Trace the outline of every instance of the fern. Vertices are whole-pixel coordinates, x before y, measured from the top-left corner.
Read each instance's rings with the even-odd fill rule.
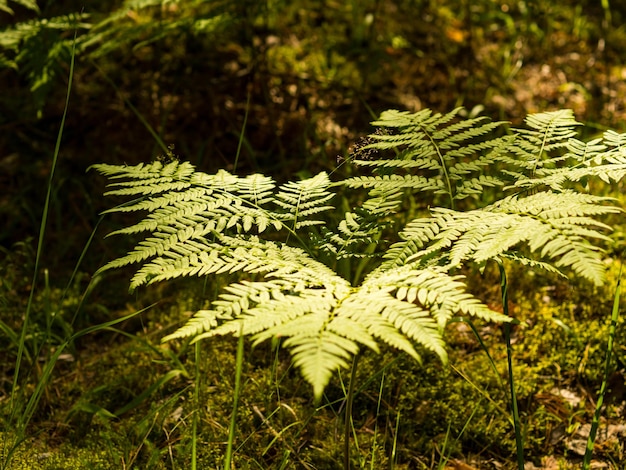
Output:
[[[464,291],[463,282],[441,270],[413,267],[391,271],[372,271],[360,285],[355,286],[317,259],[306,243],[322,220],[318,217],[332,208],[326,204],[332,196],[329,178],[324,172],[303,181],[287,183],[277,187],[271,179],[260,175],[239,178],[224,171],[209,175],[196,171],[189,163],[176,161],[166,164],[156,162],[134,166],[95,165],[95,169],[111,179],[107,195],[137,198],[107,212],[147,211],[147,216],[138,223],[114,232],[123,235],[148,233],[130,253],[105,265],[100,271],[136,263],[140,264],[131,282],[131,289],[147,284],[185,276],[205,276],[209,274],[239,273],[242,279],[230,285],[209,310],[201,311],[182,328],[165,339],[195,336],[199,339],[222,334],[249,335],[257,342],[280,337],[318,398],[335,370],[343,366],[363,346],[377,351],[379,340],[404,351],[417,359],[421,358],[413,344],[418,344],[446,360],[442,329],[450,315],[463,313],[501,321],[508,319],[490,310]],[[365,202],[347,215],[336,230],[326,227],[328,250],[359,257],[359,248],[364,243],[373,243],[383,227],[382,220],[398,207],[401,194],[396,189],[386,192],[376,188]],[[273,240],[260,239],[270,227]],[[292,246],[291,240],[302,247]]]
[[[251,245],[243,244],[249,248],[245,270],[249,272],[263,272],[269,280],[253,282],[245,281],[229,285],[210,310],[200,312],[182,328],[163,340],[197,335],[196,340],[223,334],[249,334],[257,343],[273,338],[283,338],[284,346],[291,349],[295,364],[300,367],[304,377],[313,385],[316,397],[320,396],[332,373],[339,367],[346,367],[348,359],[364,345],[378,352],[377,340],[387,343],[420,360],[420,356],[413,347],[413,341],[434,352],[445,362],[446,354],[441,331],[447,320],[456,312],[504,321],[509,319],[490,310],[464,291],[462,283],[442,272],[430,269],[403,269],[373,272],[358,288],[351,287],[348,282],[312,259],[304,252],[283,246],[280,250],[274,244],[264,243],[270,249],[254,252]]]
[[[306,181],[284,184],[274,196],[275,184],[271,178],[256,175],[240,178],[222,170],[213,176],[195,170],[190,163],[176,161],[166,164],[157,161],[147,165],[128,166],[94,165],[95,169],[113,180],[106,195],[129,196],[143,196],[136,200],[107,212],[149,211],[149,215],[140,222],[117,231],[112,234],[131,234],[151,232],[152,236],[142,241],[128,255],[108,263],[102,270],[145,261],[152,257],[157,257],[152,263],[141,268],[131,283],[131,290],[154,279],[161,280],[183,275],[192,275],[197,265],[206,261],[206,256],[216,245],[212,240],[224,235],[255,231],[261,233],[269,229],[279,230],[289,223],[291,231],[306,226],[323,223],[314,216],[333,208],[324,204],[333,196],[327,189],[330,183],[326,174],[322,173]],[[161,266],[169,263],[176,269],[164,272]]]
[[[65,31],[84,30],[89,29],[91,25],[87,22],[89,15],[81,13],[77,13],[53,18],[41,18],[23,22],[0,30],[0,68],[11,68],[25,76],[29,84],[38,117],[42,116],[42,109],[46,99],[58,77],[67,75],[63,65],[69,62],[73,45],[73,38],[63,34]],[[31,2],[23,0],[17,3],[37,12],[36,6]],[[5,9],[0,3],[0,9]]]
[[[504,182],[496,176],[486,174],[485,170],[499,162],[512,137],[495,137],[491,135],[503,123],[487,121],[486,117],[454,121],[461,107],[446,114],[433,114],[429,109],[413,114],[396,111],[386,111],[372,124],[384,130],[369,136],[373,142],[363,148],[367,150],[381,152],[392,149],[396,152],[393,158],[383,158],[367,160],[354,159],[357,165],[370,167],[378,174],[374,176],[349,178],[345,183],[350,187],[381,187],[392,186],[409,189],[415,192],[429,192],[447,196],[450,207],[454,207],[455,201],[482,193],[484,188],[502,186]]]
[[[131,47],[136,50],[150,45],[155,42],[168,38],[175,38],[185,35],[215,35],[224,34],[235,21],[228,10],[218,2],[207,2],[203,0],[194,0],[182,2],[167,2],[175,4],[169,7],[160,0],[128,0],[118,9],[94,26],[93,30],[85,42],[84,47],[91,57],[98,58],[111,53],[124,47]],[[177,7],[176,3],[185,3]],[[154,21],[156,16],[160,21]]]
[[[596,177],[610,183],[624,177],[626,136],[610,132],[585,144],[574,137],[577,124],[569,110],[528,116],[525,128],[504,133],[502,123],[492,123],[483,118],[459,120],[458,109],[442,116],[426,110],[415,114],[388,111],[375,124],[380,129],[353,153],[354,164],[373,173],[332,183],[325,172],[304,180],[277,185],[272,178],[258,174],[241,177],[222,171],[212,175],[197,171],[189,162],[156,162],[134,166],[95,165],[95,169],[110,179],[108,195],[132,199],[106,212],[146,212],[141,221],[112,233],[143,237],[130,253],[105,265],[100,271],[138,263],[130,288],[186,276],[235,275],[235,279],[215,300],[164,341],[194,336],[194,341],[218,335],[249,335],[255,343],[279,338],[319,398],[335,370],[345,366],[363,346],[377,352],[381,341],[421,361],[420,347],[446,361],[444,327],[454,315],[467,315],[504,323],[511,319],[493,311],[467,292],[462,277],[453,274],[457,268],[471,263],[483,266],[491,260],[502,259],[563,276],[569,271],[598,285],[604,280],[603,248],[610,227],[597,219],[620,211],[610,198],[589,195],[568,184]],[[437,195],[445,195],[448,207],[432,206],[428,213],[409,220],[399,232],[394,225],[408,218],[402,212],[408,196],[437,200]],[[331,202],[338,186],[345,192],[342,215],[336,220]],[[456,211],[454,202],[466,198],[477,199],[480,194],[482,206]],[[486,192],[499,187],[502,193]]]
[[[522,252],[523,246],[543,259],[554,261],[554,267],[567,267],[573,269],[576,274],[597,284],[602,284],[605,269],[600,248],[590,243],[588,239],[610,241],[600,230],[608,231],[610,227],[592,218],[594,216],[620,212],[618,208],[602,204],[611,199],[580,194],[569,191],[560,193],[541,193],[526,197],[511,196],[479,210],[459,212],[441,208],[432,209],[432,217],[416,219],[410,222],[401,234],[403,240],[391,247],[386,256],[387,260],[383,267],[390,268],[418,260],[432,262],[432,256],[440,264],[457,267],[469,260],[483,265],[488,260],[506,256],[513,260],[524,260],[524,264],[542,267],[539,260],[534,262],[529,259],[511,255]]]
[[[508,162],[519,166],[528,172],[533,173],[550,163],[550,159],[545,157],[552,155],[551,153],[567,147],[570,140],[576,136],[575,127],[581,125],[574,119],[573,110],[566,109],[557,111],[529,115],[524,121],[529,128],[516,129],[517,138],[512,150],[518,160],[513,161],[509,159]]]
[[[343,219],[338,224],[335,231],[323,228],[324,239],[320,244],[320,249],[338,260],[345,258],[358,258],[372,256],[368,250],[370,246],[379,244],[380,236],[389,225],[388,217],[396,213],[402,201],[403,193],[396,187],[389,186],[384,188],[380,187],[370,191],[367,200],[359,207],[355,208],[353,212],[346,212]]]
[[[12,3],[19,5],[23,7],[36,13],[40,13],[40,10],[35,0],[11,0]],[[14,15],[14,11],[10,8],[8,0],[0,0],[0,11],[3,11],[11,15]]]
[[[606,131],[602,139],[594,139],[588,142],[583,142],[575,138],[570,138],[566,146],[566,152],[562,155],[558,154],[552,158],[546,160],[535,172],[533,176],[520,178],[515,182],[514,187],[528,189],[546,187],[556,191],[561,191],[568,187],[568,183],[579,182],[585,182],[592,177],[596,177],[607,183],[615,182],[623,179],[626,174],[626,152],[624,145],[626,138],[626,134],[619,134],[613,131]]]
[[[38,18],[20,22],[14,26],[0,27],[0,69],[9,68],[19,72],[27,79],[37,115],[41,117],[46,100],[58,78],[65,75],[64,67],[69,61],[72,48],[75,44],[75,55],[96,59],[129,46],[136,50],[169,38],[179,39],[185,36],[208,36],[220,38],[227,34],[237,22],[237,5],[228,5],[222,2],[209,2],[202,0],[177,1],[164,3],[160,0],[127,0],[120,8],[99,21],[97,15],[91,16],[81,12],[50,18]],[[34,0],[0,0],[0,10],[9,14],[15,14],[9,4],[19,5],[39,15],[41,11]],[[78,33],[76,45],[73,41],[74,32]]]

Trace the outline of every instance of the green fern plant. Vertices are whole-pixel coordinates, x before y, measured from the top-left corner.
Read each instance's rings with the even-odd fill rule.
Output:
[[[559,268],[571,268],[576,274],[597,284],[604,281],[603,250],[591,241],[609,242],[605,234],[610,228],[593,217],[618,212],[618,208],[608,205],[610,198],[597,197],[581,191],[590,177],[598,177],[607,183],[620,180],[624,174],[624,135],[608,132],[602,138],[585,143],[576,139],[576,122],[570,109],[527,116],[525,128],[512,130],[506,137],[481,139],[480,124],[474,120],[475,129],[466,130],[470,121],[447,125],[455,111],[444,116],[425,111],[415,114],[387,112],[377,124],[384,126],[384,131],[372,136],[372,142],[360,150],[368,155],[377,152],[383,157],[368,164],[378,173],[371,177],[353,179],[352,186],[384,187],[388,185],[388,159],[394,167],[419,169],[401,177],[403,186],[424,197],[423,190],[438,186],[433,193],[448,194],[451,208],[433,207],[428,217],[419,217],[409,222],[400,234],[401,240],[387,251],[382,269],[389,269],[409,263],[453,269],[471,262],[483,267],[490,259],[496,262],[500,270],[503,313],[508,315],[508,291],[504,259],[563,275]],[[524,449],[513,376],[510,325],[506,324],[504,329],[507,348],[510,399],[516,439],[518,469],[524,469]],[[483,196],[480,202],[488,204],[484,207],[463,212],[453,210],[455,199],[475,197],[491,187],[504,186],[502,194],[490,201]],[[383,158],[389,148],[396,152],[391,158]]]
[[[78,11],[50,18],[41,16],[41,11],[34,0],[0,0],[0,10],[13,15],[13,10],[9,4],[13,3],[33,12],[37,17],[0,28],[0,69],[10,69],[22,75],[27,81],[37,117],[41,119],[46,100],[59,79],[65,75],[73,46],[76,55],[97,59],[127,47],[137,50],[172,37],[179,44],[182,38],[193,36],[202,37],[222,37],[228,32],[228,28],[241,21],[237,6],[226,6],[220,2],[208,2],[204,0],[186,0],[165,6],[161,0],[128,0],[118,9],[105,16],[97,13]],[[79,33],[76,43],[73,38],[75,32]]]
[[[32,0],[11,0],[11,3],[15,4],[32,11],[39,13],[40,11],[36,1]],[[11,15],[14,15],[14,12],[12,8],[10,8],[8,0],[0,0],[0,11],[3,11]]]
[[[13,69],[25,77],[28,83],[38,117],[42,117],[42,110],[48,95],[59,77],[65,76],[67,72],[65,67],[69,62],[78,45],[73,36],[75,30],[88,30],[91,25],[87,22],[89,15],[82,13],[75,13],[52,18],[38,18],[18,23],[14,26],[10,26],[0,29],[0,69]],[[35,2],[22,0],[16,3],[39,14],[39,10]],[[6,2],[0,2],[0,9],[12,13]]]
[[[208,2],[204,0],[187,0],[166,4],[159,0],[126,0],[121,7],[96,24],[85,41],[84,47],[92,58],[98,58],[125,47],[132,47],[135,51],[167,38],[179,39],[192,35],[223,35],[235,21],[233,9],[219,2]]]
[[[107,212],[148,212],[140,221],[114,234],[147,234],[130,253],[105,265],[100,271],[139,263],[130,288],[185,276],[238,274],[238,280],[227,286],[217,300],[163,340],[193,337],[197,340],[219,335],[250,336],[255,344],[279,338],[319,399],[335,370],[346,367],[363,346],[378,352],[379,343],[386,343],[421,361],[421,349],[447,360],[443,332],[449,318],[459,315],[475,316],[489,321],[510,322],[510,317],[493,311],[468,292],[461,276],[454,273],[462,265],[505,259],[561,274],[566,269],[597,284],[603,281],[602,248],[609,227],[595,218],[619,211],[608,198],[585,194],[572,183],[594,175],[609,181],[619,179],[625,155],[618,144],[625,137],[607,132],[603,142],[587,144],[585,154],[571,150],[580,146],[573,133],[575,122],[567,111],[528,116],[526,128],[506,132],[501,123],[492,123],[483,118],[459,120],[458,109],[442,116],[428,110],[413,114],[388,111],[375,124],[380,130],[352,155],[351,162],[370,174],[333,182],[325,172],[305,180],[279,185],[263,174],[240,177],[224,171],[211,175],[198,171],[188,162],[154,162],[135,166],[95,164],[95,169],[112,180],[106,194],[135,198]],[[400,232],[390,222],[402,220],[404,201],[415,196],[437,203],[443,195],[448,207],[432,207],[428,213],[408,221]],[[340,190],[355,193],[353,206],[334,226],[332,198]],[[456,200],[475,200],[475,210],[455,211]],[[490,201],[484,201],[486,189],[500,188],[502,194]],[[587,168],[586,176],[576,171]]]

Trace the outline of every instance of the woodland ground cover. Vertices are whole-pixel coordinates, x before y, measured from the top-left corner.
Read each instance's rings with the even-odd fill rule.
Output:
[[[6,463],[15,438],[25,437],[8,468],[189,468],[195,458],[199,468],[217,468],[223,461],[232,410],[236,342],[226,337],[192,345],[159,343],[230,280],[199,283],[187,278],[147,288],[132,296],[126,295],[129,271],[111,272],[96,285],[89,280],[96,269],[132,248],[130,241],[103,239],[103,234],[133,222],[128,216],[97,218],[109,204],[102,199],[104,180],[84,170],[93,163],[149,163],[173,144],[172,152],[208,173],[223,169],[241,174],[263,172],[282,182],[333,171],[370,129],[368,123],[389,107],[414,111],[426,106],[444,112],[463,104],[468,117],[480,114],[520,123],[528,113],[571,107],[589,139],[609,128],[623,132],[623,12],[618,5],[573,2],[557,6],[531,2],[308,2],[211,2],[189,1],[95,5],[80,18],[71,96],[57,167],[51,163],[65,96],[78,9],[55,3],[38,16],[56,21],[28,23],[37,16],[31,2],[1,2],[11,9],[2,38],[5,89],[1,101],[2,262],[1,268],[3,450]],[[355,380],[359,387],[352,406],[352,466],[356,468],[515,468],[515,445],[504,386],[506,353],[498,324],[479,324],[480,336],[496,363],[496,375],[469,325],[452,322],[446,333],[450,362],[446,367],[428,357],[423,366],[389,348],[360,360]],[[623,216],[615,214],[606,285],[599,287],[516,268],[510,273],[511,313],[521,323],[513,329],[518,396],[528,464],[538,468],[573,468],[580,460],[603,371],[603,361],[623,239]],[[283,351],[247,344],[234,450],[234,468],[342,468],[343,411],[349,375],[345,370],[330,381],[320,406],[313,403],[311,389]],[[596,448],[595,463],[612,469],[624,465],[624,332],[618,328],[603,430]],[[483,275],[467,269],[470,289],[495,311],[500,303],[498,273],[489,265]],[[49,216],[39,262],[36,255],[46,183],[52,171]],[[623,183],[612,186],[592,182],[592,193],[615,196],[623,208]],[[27,308],[32,313],[23,337],[21,327]],[[419,214],[427,205],[419,199],[411,210]],[[80,255],[97,226],[91,245]]]

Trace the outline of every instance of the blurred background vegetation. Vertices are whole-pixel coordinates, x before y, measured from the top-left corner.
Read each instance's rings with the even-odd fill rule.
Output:
[[[472,112],[519,122],[527,113],[565,107],[574,109],[579,120],[597,127],[622,127],[626,92],[623,50],[625,6],[592,0],[555,2],[486,0],[409,0],[297,1],[277,0],[93,1],[87,6],[71,1],[42,2],[38,8],[33,0],[0,1],[0,24],[5,24],[0,37],[0,161],[2,190],[0,214],[7,222],[0,230],[0,245],[7,247],[35,232],[40,218],[39,202],[63,108],[73,37],[77,34],[77,61],[68,118],[63,141],[56,197],[62,197],[64,237],[69,228],[90,228],[99,208],[78,203],[94,197],[93,180],[82,177],[85,168],[96,162],[133,163],[149,160],[161,151],[132,108],[136,110],[178,154],[207,171],[232,167],[242,131],[243,135],[239,172],[262,171],[286,178],[298,172],[332,167],[355,138],[369,131],[368,122],[387,107],[414,111],[427,106],[440,112],[462,105]]]
[[[427,107],[443,112],[462,104],[470,115],[482,114],[519,123],[529,113],[570,107],[591,134],[610,128],[623,132],[626,127],[626,3],[606,0],[522,1],[488,0],[158,0],[62,1],[0,0],[0,309],[4,323],[2,334],[10,338],[19,327],[33,272],[35,250],[55,143],[64,107],[73,47],[76,61],[67,119],[52,188],[52,202],[42,258],[32,337],[48,328],[51,314],[56,337],[161,300],[160,312],[124,324],[118,333],[96,336],[100,344],[75,344],[34,421],[56,439],[44,443],[54,448],[68,436],[92,434],[122,453],[103,457],[103,468],[122,468],[109,462],[139,462],[141,468],[173,468],[173,425],[168,419],[178,410],[172,398],[180,390],[161,381],[160,401],[137,402],[140,412],[123,425],[99,410],[121,408],[141,390],[162,379],[178,360],[192,360],[183,351],[177,359],[157,347],[159,330],[180,319],[181,312],[198,308],[203,296],[196,286],[186,284],[186,297],[172,287],[153,288],[136,299],[125,297],[127,279],[122,272],[94,290],[88,303],[80,303],[91,273],[127,248],[102,238],[116,222],[105,218],[83,259],[79,259],[106,205],[101,197],[104,181],[85,170],[96,162],[137,164],[164,153],[146,123],[174,153],[204,171],[233,170],[239,148],[238,173],[264,172],[281,181],[332,169],[358,138],[372,131],[368,123],[386,108],[414,111]],[[553,431],[574,433],[580,409],[547,392],[557,381],[595,386],[601,358],[603,320],[617,273],[606,290],[575,297],[570,286],[552,283],[539,292],[533,279],[518,281],[526,311],[533,312],[523,333],[529,337],[522,355],[529,381],[523,398],[529,423],[529,449],[539,456],[563,448],[562,438],[549,441]],[[393,362],[388,392],[389,428],[399,412],[407,422],[398,468],[435,468],[446,452],[455,455],[479,454],[498,462],[511,458],[512,439],[505,416],[464,432],[468,437],[452,442],[450,436],[460,436],[474,412],[488,417],[498,408],[461,375],[449,370],[422,370]],[[276,442],[303,461],[310,457],[321,468],[333,468],[338,450],[325,448],[332,439],[329,422],[292,437],[263,436],[255,462],[274,468],[281,455]],[[205,392],[216,404],[207,426],[218,434],[227,421],[230,377]],[[466,330],[453,331],[461,364],[477,378],[488,376],[485,358],[472,365],[477,352],[465,342]],[[298,395],[307,393],[294,376],[284,386],[293,401],[276,416],[285,427],[305,410]],[[8,359],[1,364],[0,401],[10,392],[15,341],[0,349]],[[272,378],[260,371],[272,362],[271,352],[258,357],[250,378],[260,395]],[[364,441],[371,439],[372,397],[365,392],[358,417]],[[242,418],[242,429],[260,429],[259,414],[251,411]],[[420,383],[422,388],[400,395],[400,382]],[[562,343],[547,362],[545,344]],[[137,377],[131,368],[147,366],[152,375]],[[30,357],[33,372],[28,380],[37,380],[37,357]],[[607,450],[613,460],[623,458],[623,449]],[[219,447],[206,446],[207,463]],[[542,392],[548,406],[538,406],[537,394]],[[390,452],[368,445],[384,459]],[[220,371],[231,371],[227,355]],[[582,357],[592,367],[580,370]],[[473,397],[475,408],[468,410],[468,397]],[[81,366],[70,365],[82,353]],[[78,276],[69,277],[79,262]],[[295,452],[307,441],[305,453]],[[189,437],[179,437],[183,448]]]

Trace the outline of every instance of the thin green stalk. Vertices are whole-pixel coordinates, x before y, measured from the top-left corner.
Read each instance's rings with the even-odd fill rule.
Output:
[[[395,468],[397,448],[397,444],[399,431],[401,412],[398,409],[396,417],[396,421],[392,449],[390,461],[390,470],[392,470]]]
[[[370,464],[370,469],[373,470],[375,469],[375,458],[376,456],[375,451],[377,446],[378,430],[379,430],[378,425],[378,418],[380,415],[380,411],[382,402],[382,398],[384,387],[385,375],[383,369],[379,390],[376,412],[376,418],[372,448],[372,458]]]
[[[236,359],[236,368],[235,385],[233,401],[233,410],[231,416],[231,420],[229,428],[229,433],[226,453],[224,461],[224,470],[230,470],[231,466],[233,450],[233,445],[235,433],[238,405],[241,389],[241,379],[243,366],[244,346],[243,323],[242,323],[239,334]]]
[[[195,342],[195,377],[194,400],[194,410],[192,420],[192,441],[191,464],[191,470],[197,470],[197,430],[199,403],[199,391],[201,386],[200,365],[201,355],[200,342]]]
[[[524,452],[517,399],[516,397],[512,359],[511,330],[511,323],[505,323],[504,328],[504,334],[506,343],[509,386],[511,405],[515,435],[518,470],[524,470]],[[506,273],[504,266],[501,260],[497,260],[498,266],[500,271],[502,303],[504,315],[509,316],[508,305],[508,287]]]
[[[67,114],[74,72],[77,30],[75,30],[70,62],[70,68],[64,108],[56,141],[50,173],[48,181],[46,194],[40,227],[34,270],[30,291],[21,331],[19,342],[9,406],[10,410],[10,415],[9,422],[13,423],[15,417],[16,407],[16,395],[18,392],[18,385],[22,358],[24,354],[24,348],[35,291],[40,261],[43,250],[43,246],[52,193],[52,185],[57,164]],[[23,430],[18,427],[18,434]]]
[[[466,318],[460,317],[454,317],[448,322],[451,323],[460,322],[464,323],[469,326],[477,340],[481,348],[486,355],[488,359],[491,368],[497,381],[499,386],[502,388],[503,386],[501,378],[496,366],[495,362],[476,327],[471,320]]]
[[[102,69],[92,60],[91,62],[94,67],[101,73],[104,78],[114,89],[120,97],[136,116],[151,135],[157,144],[166,155],[170,152],[170,151],[156,131],[153,128],[147,121],[139,111],[127,98],[123,96],[120,89],[116,85]]]
[[[448,446],[448,442],[450,435],[450,430],[451,424],[449,421],[444,439],[443,447],[439,453],[440,455],[440,460],[437,466],[437,470],[443,470],[447,462],[449,457],[446,457],[446,447]]]
[[[250,105],[251,95],[250,87],[248,90],[247,99],[243,123],[239,138],[238,145],[236,153],[235,160],[233,167],[233,173],[236,173],[237,168],[240,155],[245,133],[248,117]]]
[[[346,402],[344,420],[344,470],[350,470],[350,443],[352,419],[352,408],[355,392],[356,374],[358,367],[359,354],[356,354],[353,359],[350,377],[350,381],[348,387],[348,391],[346,395]]]
[[[582,470],[589,470],[593,450],[602,408],[610,371],[610,367],[612,356],[613,345],[616,332],[619,315],[619,304],[621,293],[621,286],[622,266],[620,270],[614,297],[609,335],[605,359],[604,372],[603,379],[599,393],[590,431],[587,442],[586,450],[583,459]]]

